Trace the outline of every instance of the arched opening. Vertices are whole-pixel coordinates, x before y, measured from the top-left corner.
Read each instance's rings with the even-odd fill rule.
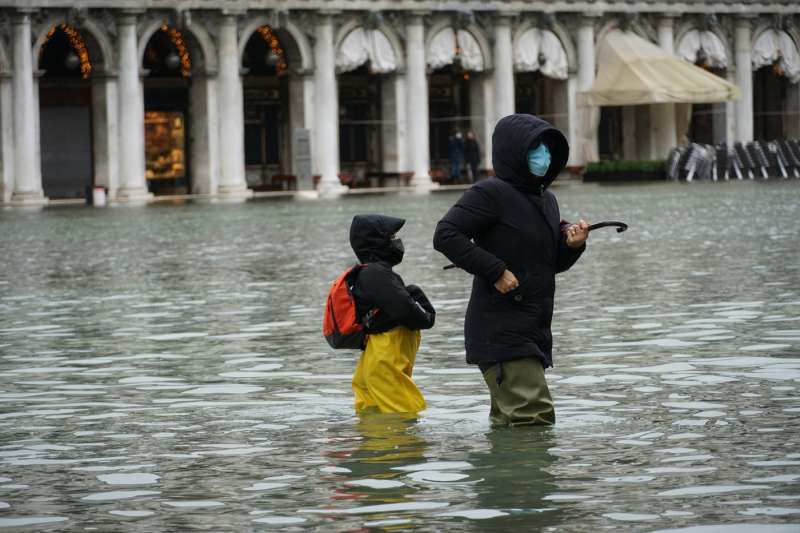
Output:
[[[566,52],[560,40],[552,31],[547,29],[531,28],[520,35],[516,40],[514,50],[515,82],[515,107],[517,112],[534,114],[548,121],[563,132],[569,131],[569,123],[567,89],[568,65]]]
[[[471,126],[470,72],[465,70],[459,63],[445,66],[433,72],[429,77],[430,148],[431,168],[444,172],[448,169],[454,150],[464,150],[453,146],[451,137],[469,130]]]
[[[707,29],[702,30],[692,29],[683,35],[677,47],[677,55],[690,62],[724,79],[726,78],[728,62],[728,56],[724,43],[716,34]],[[713,145],[726,142],[726,103],[699,103],[692,105],[691,115],[689,123],[688,140],[694,143]]]
[[[771,141],[776,140],[782,140],[786,138],[786,117],[784,111],[789,90],[789,82],[777,64],[758,68],[753,75],[753,115],[754,139]],[[795,115],[794,120],[799,120]]]
[[[797,44],[787,32],[772,28],[763,32],[756,38],[753,48],[753,114],[754,140],[782,140],[800,135],[800,79],[800,55]]]
[[[484,60],[482,51],[475,37],[466,30],[447,27],[436,34],[430,42],[428,64],[431,70],[428,80],[429,86],[429,100],[430,162],[432,175],[440,181],[450,183],[476,180],[482,176],[470,176],[469,165],[463,164],[467,150],[466,139],[473,136],[484,144],[477,147],[478,159],[483,159],[486,142],[480,130],[484,119]]]
[[[396,141],[397,109],[396,78],[391,75],[397,68],[397,59],[394,49],[386,36],[381,30],[374,28],[356,27],[343,38],[337,50],[336,65],[338,73],[340,170],[343,183],[353,186],[383,184],[387,176],[399,177],[399,165]]]
[[[192,191],[192,169],[190,154],[192,137],[189,133],[192,120],[203,120],[190,112],[191,106],[190,92],[192,85],[192,55],[187,41],[180,30],[164,24],[152,34],[145,47],[142,64],[146,74],[143,79],[145,114],[145,155],[146,177],[149,191],[157,195],[186,194]]]
[[[92,63],[85,34],[66,24],[60,24],[50,28],[39,50],[38,67],[43,73],[39,80],[39,119],[42,183],[45,196],[54,199],[84,197],[87,188],[94,184],[93,138],[92,125],[92,85],[90,78],[95,67]]]
[[[517,113],[527,113],[535,115],[549,122],[562,131],[568,131],[568,122],[566,94],[566,82],[548,77],[539,72],[520,72],[515,75],[515,104]]]
[[[726,142],[726,103],[698,103],[692,105],[691,115],[689,125],[688,138],[689,142],[701,144],[713,145]],[[726,77],[725,70],[721,69],[716,69],[703,64],[699,59],[695,64],[722,78]]]
[[[653,159],[652,151],[653,145],[652,132],[651,105],[645,104],[638,105],[605,105],[600,107],[597,131],[598,135],[598,155],[600,160],[648,160]],[[627,39],[628,30],[612,29],[602,39],[597,53],[598,69],[603,67],[600,65],[609,49],[613,49],[611,40]],[[634,38],[641,40],[641,35]]]
[[[245,164],[248,187],[258,191],[290,186],[291,162],[291,134],[289,83],[289,61],[282,35],[265,25],[257,28],[248,39],[243,51],[242,64],[246,72],[243,78],[244,101],[244,130]]]
[[[368,176],[377,176],[381,173],[383,156],[381,135],[382,129],[382,97],[380,76],[372,74],[366,64],[361,67],[339,75],[338,83],[339,97],[339,132],[340,166],[343,182],[352,186],[367,183]]]

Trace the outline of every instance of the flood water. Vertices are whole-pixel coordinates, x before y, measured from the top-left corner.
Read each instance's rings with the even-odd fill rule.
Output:
[[[462,326],[471,279],[464,272],[440,270],[447,261],[431,248],[432,228],[460,193],[351,197],[329,202],[270,201],[233,205],[165,205],[111,209],[51,208],[41,211],[0,210],[0,530],[82,531],[440,530],[595,531],[800,532],[800,184],[774,181],[765,183],[659,184],[633,187],[565,186],[556,189],[564,218],[617,219],[631,224],[626,234],[607,229],[592,232],[587,252],[573,269],[559,277],[554,321],[555,365],[547,374],[558,412],[555,428],[492,430],[488,424],[488,395],[478,370],[465,364]],[[416,421],[387,415],[354,417],[350,379],[358,353],[329,350],[321,334],[322,305],[329,283],[354,260],[347,239],[350,218],[368,211],[405,217],[406,260],[397,269],[407,282],[421,285],[438,309],[436,328],[424,333],[414,375],[429,405]]]

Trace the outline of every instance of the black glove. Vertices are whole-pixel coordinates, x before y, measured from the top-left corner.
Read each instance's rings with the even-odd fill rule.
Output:
[[[406,285],[406,289],[412,297],[430,316],[430,327],[433,327],[435,320],[436,312],[430,301],[420,287],[413,285]]]

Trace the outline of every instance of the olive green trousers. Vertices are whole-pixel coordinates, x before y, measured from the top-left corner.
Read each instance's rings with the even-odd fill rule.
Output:
[[[490,391],[491,400],[490,421],[493,426],[554,425],[555,421],[554,404],[547,385],[542,364],[537,359],[525,358],[502,363],[501,379],[498,385],[498,365],[493,365],[483,373],[483,377]]]

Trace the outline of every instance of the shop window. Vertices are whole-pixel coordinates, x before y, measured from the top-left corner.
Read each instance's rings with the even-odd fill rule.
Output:
[[[146,176],[148,180],[173,179],[184,178],[186,174],[185,161],[185,121],[184,114],[180,112],[146,111],[145,116],[145,140]]]

